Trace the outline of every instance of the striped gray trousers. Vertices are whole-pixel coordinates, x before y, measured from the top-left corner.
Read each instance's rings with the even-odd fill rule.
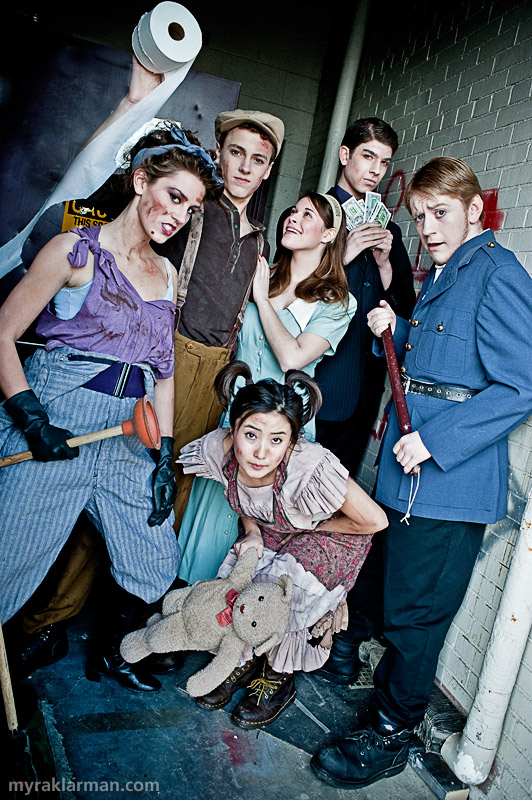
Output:
[[[84,509],[105,539],[110,558],[112,575],[124,589],[149,603],[161,598],[176,576],[180,559],[180,551],[173,528],[174,513],[160,526],[148,527],[147,520],[152,510],[152,473],[155,466],[148,449],[134,436],[119,436],[82,446],[77,459],[44,463],[31,461],[0,468],[0,618],[4,623],[25,603],[42,581],[64,545],[79,515]],[[67,354],[82,352],[64,346],[50,352],[38,351],[26,362],[25,371],[29,384],[45,408],[52,424],[68,429],[76,436],[118,425],[132,417],[136,398],[119,398],[82,388],[83,384],[107,367],[96,363],[68,361]],[[26,440],[4,409],[0,407],[0,457],[28,449]],[[139,364],[143,369],[146,392],[152,399],[155,382],[151,368]]]

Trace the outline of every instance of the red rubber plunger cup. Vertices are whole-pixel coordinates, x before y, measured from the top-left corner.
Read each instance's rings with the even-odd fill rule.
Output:
[[[145,446],[156,449],[160,449],[161,443],[161,439],[159,425],[154,407],[148,396],[144,396],[135,403],[132,419],[127,420],[122,423],[122,430],[125,435],[131,435],[135,434]]]

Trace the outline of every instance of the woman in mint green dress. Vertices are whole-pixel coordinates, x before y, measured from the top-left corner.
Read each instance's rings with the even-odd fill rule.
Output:
[[[270,270],[265,259],[260,256],[253,284],[253,302],[248,303],[239,337],[236,358],[249,364],[254,382],[267,377],[283,382],[287,369],[301,369],[313,377],[316,366],[324,355],[333,355],[356,310],[356,300],[349,294],[343,266],[346,233],[344,216],[339,203],[330,196],[311,192],[302,197],[294,207],[284,223],[281,242],[283,254]],[[179,543],[182,553],[179,577],[191,584],[198,580],[214,578],[219,567],[238,536],[238,516],[231,508],[223,493],[223,486],[218,482],[196,477],[179,533]],[[314,440],[314,420],[303,431],[307,438]],[[223,418],[220,426],[230,424]]]

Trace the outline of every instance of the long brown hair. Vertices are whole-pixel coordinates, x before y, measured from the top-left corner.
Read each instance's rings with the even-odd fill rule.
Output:
[[[316,270],[296,286],[295,293],[297,297],[309,302],[321,300],[327,303],[342,302],[347,310],[348,304],[348,285],[343,264],[343,258],[347,235],[344,217],[334,240],[326,244],[321,260]],[[279,258],[273,265],[269,288],[269,297],[275,297],[282,293],[290,283],[292,253],[283,247]],[[306,192],[302,197],[308,197],[318,213],[327,229],[333,227],[333,212],[330,204],[321,194],[314,192]]]

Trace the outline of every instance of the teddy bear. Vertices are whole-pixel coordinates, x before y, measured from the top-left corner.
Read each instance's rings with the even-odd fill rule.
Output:
[[[282,640],[288,625],[293,583],[288,575],[280,575],[275,583],[251,583],[258,561],[257,549],[250,548],[238,559],[228,578],[198,581],[191,586],[169,592],[163,600],[162,613],[151,616],[144,628],[127,634],[122,641],[120,649],[123,658],[132,664],[151,654],[188,650],[203,651],[217,650],[216,655],[206,667],[190,677],[185,688],[192,697],[203,696],[219,686],[241,662],[245,647],[250,644],[256,655],[263,655]]]

